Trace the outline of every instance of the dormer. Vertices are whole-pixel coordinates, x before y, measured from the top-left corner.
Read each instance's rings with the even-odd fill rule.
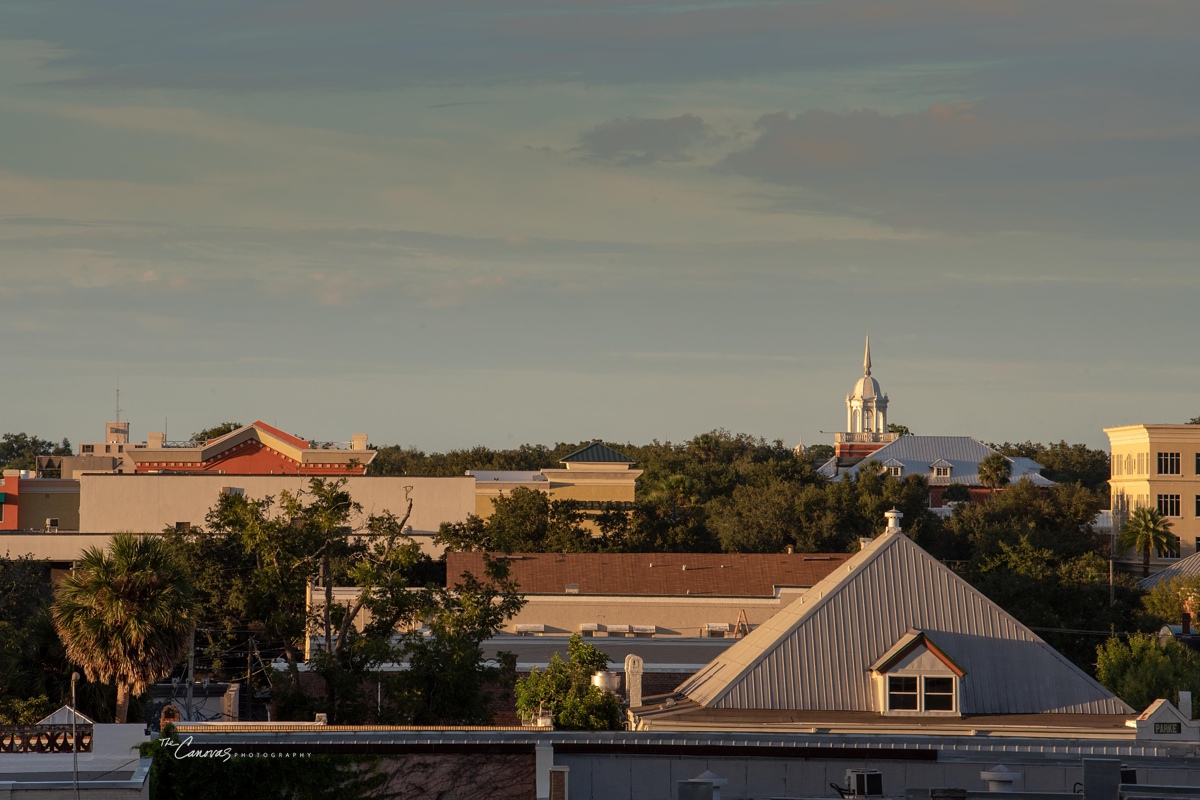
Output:
[[[922,631],[910,630],[870,668],[875,685],[877,708],[885,715],[961,716],[961,680],[966,673]]]
[[[1136,739],[1141,740],[1194,741],[1200,740],[1200,729],[1196,720],[1192,720],[1191,693],[1183,690],[1179,694],[1179,707],[1163,699],[1158,699],[1134,720],[1127,721],[1126,725],[1136,729]]]
[[[897,477],[902,477],[904,470],[904,463],[894,458],[890,458],[883,463],[883,469],[885,473]]]
[[[931,472],[931,477],[938,478],[947,478],[951,476],[953,466],[952,463],[944,459],[940,458],[930,464]]]

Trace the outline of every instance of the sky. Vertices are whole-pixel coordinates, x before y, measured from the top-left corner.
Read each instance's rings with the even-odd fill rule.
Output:
[[[717,427],[792,443],[828,443],[845,425],[845,396],[860,375],[864,335],[871,334],[874,374],[890,397],[889,419],[922,434],[971,435],[986,441],[1071,441],[1106,446],[1106,425],[1185,421],[1200,414],[1195,318],[1200,304],[1200,7],[1194,0],[791,0],[695,0],[686,3],[577,0],[215,0],[165,3],[146,0],[0,2],[0,430],[94,442],[114,413],[116,383],[135,441],[164,428],[172,440],[218,422],[263,420],[305,437],[336,442],[365,431],[373,442],[432,450],[539,442],[684,440]]]

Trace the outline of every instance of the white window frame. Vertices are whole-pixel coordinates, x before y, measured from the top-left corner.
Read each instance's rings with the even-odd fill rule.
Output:
[[[947,466],[933,466],[933,477],[950,477],[952,468]]]
[[[1157,461],[1158,475],[1168,475],[1172,476],[1181,475],[1181,452],[1157,452]]]
[[[953,674],[937,673],[910,673],[900,672],[882,674],[882,696],[885,715],[929,715],[960,716],[960,679]],[[926,704],[926,684],[929,679],[942,679],[951,681],[951,693],[952,707],[948,709],[927,709]],[[891,679],[914,679],[916,684],[916,708],[892,708]],[[910,697],[912,693],[904,693]]]
[[[1160,514],[1165,517],[1177,518],[1181,517],[1181,494],[1157,494],[1157,507]]]

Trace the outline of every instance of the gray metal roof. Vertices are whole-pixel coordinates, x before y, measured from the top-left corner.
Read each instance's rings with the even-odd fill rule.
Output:
[[[560,463],[634,463],[633,459],[599,442],[595,442],[564,457]]]
[[[760,626],[679,687],[678,692],[707,708],[851,711],[876,711],[871,665],[912,630],[924,631],[966,673],[961,680],[961,711],[965,714],[1077,713],[1118,715],[1132,710],[1019,622],[899,532],[882,535],[796,601]]]
[[[1157,573],[1139,581],[1137,585],[1145,589],[1150,589],[1162,582],[1178,578],[1187,578],[1200,576],[1200,552],[1199,552],[1177,562]]]
[[[927,436],[905,435],[884,446],[857,464],[841,471],[842,475],[853,474],[871,460],[903,465],[903,475],[916,474],[925,475],[930,485],[948,485],[954,483],[969,485],[982,485],[978,476],[978,466],[982,460],[996,451],[974,438],[965,436]],[[1041,465],[1028,457],[1007,458],[1011,464],[1010,482],[1014,483],[1026,477],[1038,486],[1051,486],[1055,483],[1041,476]],[[933,465],[951,467],[949,476],[932,476]],[[830,478],[832,471],[828,463],[819,470]]]

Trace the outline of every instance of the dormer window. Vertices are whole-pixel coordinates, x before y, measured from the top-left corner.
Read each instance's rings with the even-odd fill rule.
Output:
[[[883,466],[886,474],[897,477],[901,477],[903,475],[904,467],[903,462],[893,458],[885,462]]]
[[[944,459],[939,459],[931,463],[932,476],[936,478],[947,478],[951,476],[952,464]]]
[[[961,715],[960,693],[961,679],[966,673],[921,631],[908,631],[872,668],[878,689],[879,708],[884,715],[910,715],[914,714]]]

